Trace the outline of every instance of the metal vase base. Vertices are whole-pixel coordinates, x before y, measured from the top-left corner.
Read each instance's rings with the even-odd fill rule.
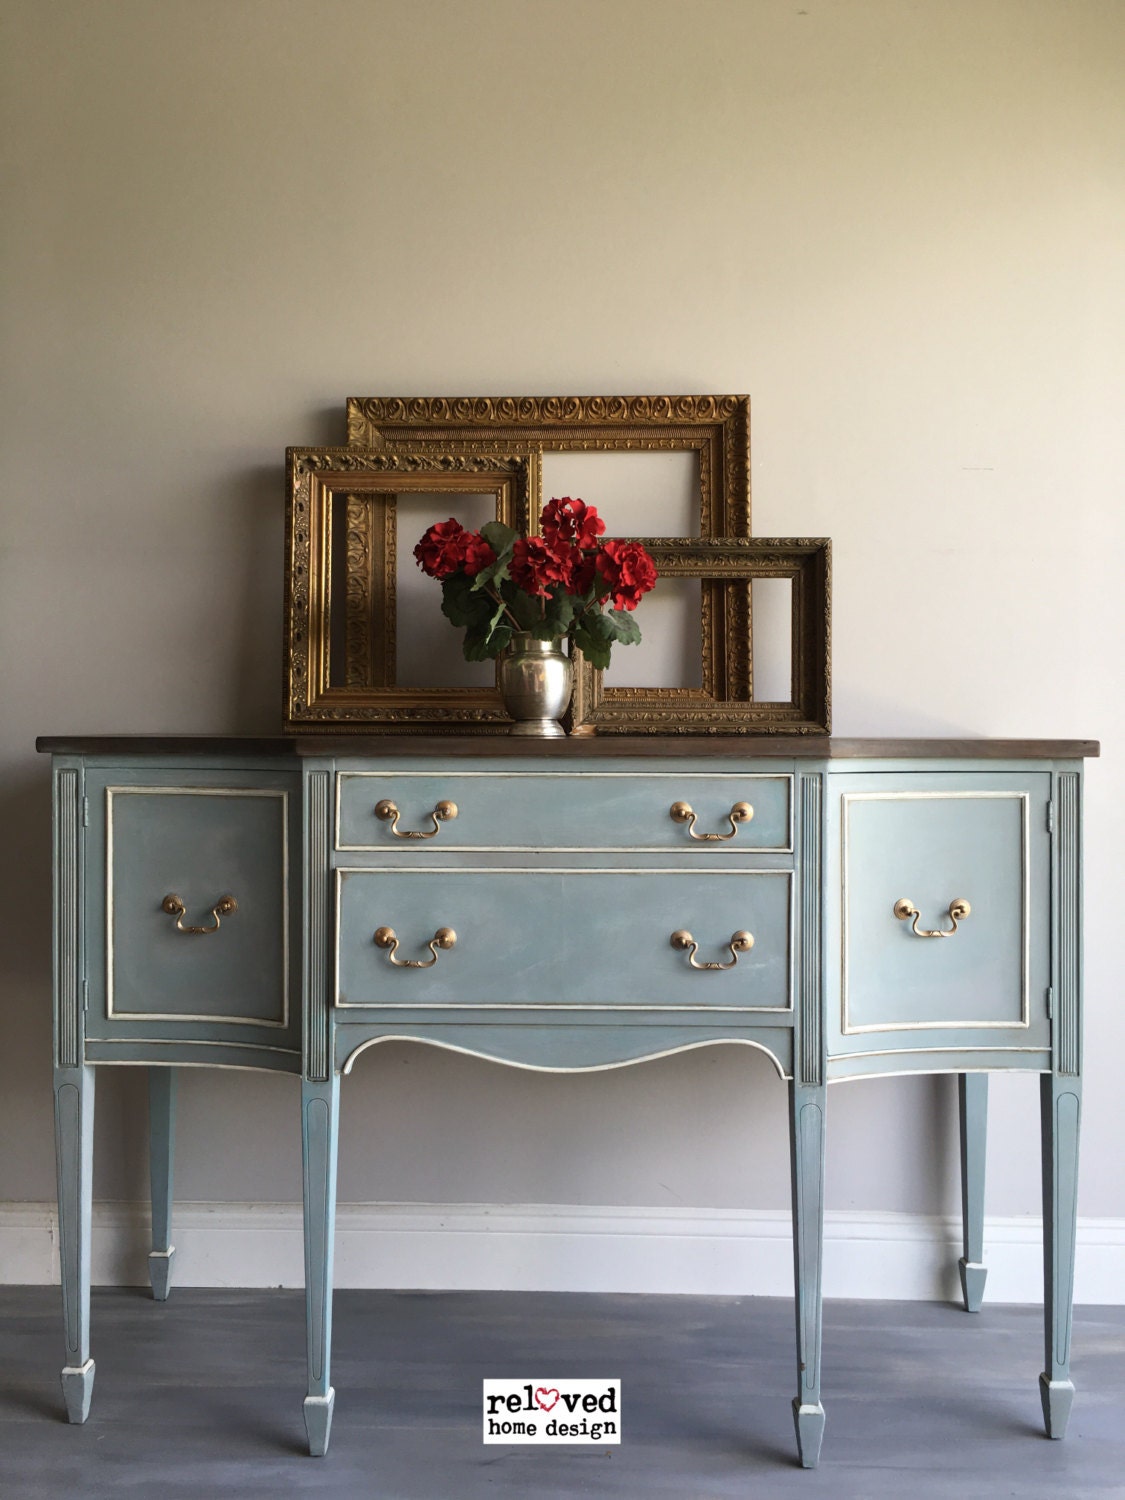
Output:
[[[512,736],[557,737],[566,737],[566,732],[556,719],[544,718],[520,720],[513,724],[508,732]]]
[[[514,635],[509,650],[500,664],[500,689],[505,709],[514,721],[509,734],[527,737],[563,737],[565,732],[557,721],[569,705],[573,680],[570,660],[554,641],[540,640],[525,632]]]

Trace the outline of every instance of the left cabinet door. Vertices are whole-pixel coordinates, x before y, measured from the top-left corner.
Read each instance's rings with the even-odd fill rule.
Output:
[[[86,943],[88,960],[86,1037],[135,1043],[150,1040],[300,1048],[299,991],[294,916],[299,910],[299,779],[289,773],[230,770],[117,770],[112,767],[86,771]]]

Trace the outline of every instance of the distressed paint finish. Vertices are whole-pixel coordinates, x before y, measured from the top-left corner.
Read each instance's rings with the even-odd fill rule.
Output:
[[[1043,1074],[1040,1080],[1043,1188],[1045,1368],[1039,1379],[1046,1436],[1060,1440],[1065,1434],[1075,1390],[1070,1378],[1070,1357],[1076,1230],[1080,1098],[1079,1085],[1072,1079]]]
[[[177,1076],[173,1067],[150,1067],[148,1071],[150,1180],[152,1248],[147,1259],[154,1300],[165,1301],[168,1296],[175,1248],[171,1241],[171,1225],[174,1185],[175,1112]]]
[[[583,769],[583,819],[577,824],[572,809],[573,771],[522,768],[513,773],[487,763],[472,772],[454,764],[443,770],[341,771],[338,784],[337,849],[375,852],[402,851],[403,839],[373,813],[377,801],[391,799],[400,810],[403,830],[433,831],[432,810],[442,800],[452,801],[458,809],[456,818],[442,824],[438,832],[414,845],[410,851],[439,864],[444,852],[471,849],[539,850],[545,848],[598,848],[612,855],[622,849],[640,849],[687,855],[696,852],[789,852],[792,847],[791,816],[792,777],[731,771],[702,775],[697,766],[649,768],[639,775],[625,769]],[[729,812],[740,800],[751,804],[754,816],[732,833]],[[671,805],[685,800],[697,816],[694,828],[670,818]]]
[[[791,1144],[791,1167],[798,1391],[793,1403],[794,1424],[801,1467],[815,1468],[818,1464],[826,1417],[821,1402],[822,1276],[823,1246],[826,1088],[791,1083],[789,1091]]]
[[[983,1245],[988,1083],[987,1074],[962,1072],[958,1077],[958,1103],[960,1148],[963,1254],[958,1264],[965,1310],[971,1313],[980,1312],[988,1269],[983,1264]]]
[[[94,1070],[88,1067],[56,1068],[54,1081],[56,1156],[58,1187],[60,1262],[66,1360],[61,1376],[68,1421],[83,1424],[89,1413],[95,1366],[90,1354],[90,1280],[94,1098]]]
[[[800,778],[800,959],[797,967],[800,1049],[800,1078],[802,1083],[815,1085],[824,1082],[824,1056],[822,938],[823,919],[821,897],[822,867],[822,775],[802,774]]]
[[[329,1077],[331,1064],[328,1015],[328,932],[330,892],[328,874],[330,827],[329,803],[330,775],[328,770],[317,766],[305,772],[304,861],[305,903],[305,938],[302,957],[302,972],[304,996],[304,1075],[310,1082],[325,1082]]]
[[[1045,1367],[1039,1379],[1045,1430],[1049,1438],[1060,1439],[1065,1435],[1074,1398],[1070,1370],[1081,1104],[1081,816],[1079,774],[1069,770],[1058,773],[1055,783],[1054,934],[1054,992],[1057,997],[1054,1025],[1052,1071],[1040,1078],[1044,1247],[1044,1321]]]
[[[634,1009],[788,1011],[792,1005],[790,915],[793,881],[789,870],[676,871],[533,868],[476,868],[467,866],[440,869],[346,870],[339,879],[336,1007],[399,1006],[406,1021],[414,1008],[509,1007],[524,1011],[530,1003],[581,1018],[581,1006],[618,1023]],[[724,963],[723,971],[692,968],[686,953],[672,948],[671,935],[689,929],[698,945],[696,963]],[[398,965],[372,941],[375,929],[391,927],[399,940]],[[456,931],[455,947],[434,954],[426,947],[441,927]],[[753,934],[753,948],[734,956],[728,944],[740,929]],[[402,960],[422,961],[426,968],[402,967]],[[627,953],[627,983],[619,977]]]
[[[331,1329],[339,1103],[339,1075],[335,1073],[324,1083],[302,1082],[302,1136],[304,1179],[304,1231],[308,1384],[304,1412],[310,1456],[324,1456],[328,1446],[335,1394],[330,1382]]]
[[[1057,843],[1056,858],[1057,880],[1057,1009],[1056,1022],[1057,1070],[1063,1076],[1078,1077],[1080,1070],[1081,902],[1081,868],[1079,778],[1076,772],[1063,772],[1057,776]]]
[[[75,1068],[79,1065],[81,1016],[80,987],[80,946],[82,930],[79,903],[80,846],[79,839],[81,776],[79,769],[64,765],[55,772],[53,806],[54,840],[53,962],[56,1065],[61,1068]]]
[[[412,751],[401,741],[305,748],[305,762],[229,746],[85,758],[69,744],[56,763],[54,817],[55,1088],[68,1416],[84,1421],[93,1384],[88,1315],[94,1060],[150,1067],[154,1297],[168,1295],[176,1066],[194,1064],[301,1070],[308,1378],[304,1412],[311,1454],[327,1451],[332,1418],[331,1309],[340,1075],[366,1047],[403,1037],[543,1071],[605,1070],[700,1046],[737,1043],[766,1050],[789,1085],[798,1388],[793,1407],[800,1463],[816,1466],[825,1423],[820,1396],[826,1079],[884,1072],[958,1072],[964,1235],[961,1275],[967,1308],[981,1305],[987,1072],[1018,1069],[1042,1074],[1046,1366],[1041,1384],[1048,1433],[1061,1437],[1074,1390],[1069,1378],[1081,1061],[1079,768],[1028,748],[1024,758],[939,759],[935,749],[896,762],[887,750],[812,761],[732,742],[668,751],[570,744],[547,766],[537,748],[436,745]],[[293,874],[290,1025],[276,1024],[278,980],[232,978],[227,1014],[186,1015],[172,973],[150,1019],[110,1013],[104,974],[132,956],[108,951],[106,787],[164,790],[184,784],[232,794],[291,792],[285,840],[301,849]],[[431,840],[393,840],[368,808],[375,792],[395,794],[408,829],[426,822],[418,803],[454,785],[470,811]],[[899,895],[930,907],[963,895],[975,904],[953,941],[918,940],[891,913]],[[401,957],[421,957],[436,925],[456,925],[459,943],[430,970],[395,968],[370,939],[377,924],[400,928]],[[664,805],[692,801],[702,830],[720,831],[732,800],[759,801],[760,813],[729,840],[692,843]],[[701,960],[721,960],[734,927],[755,929],[755,948],[725,972],[694,970],[668,942],[672,926],[693,929]],[[140,871],[162,844],[167,795],[132,798],[146,813],[134,830]],[[273,843],[260,840],[245,876],[248,892],[284,890]],[[846,801],[892,809],[859,822],[866,848],[848,864]],[[146,932],[149,879],[122,870],[135,932]],[[201,820],[197,850],[179,820],[192,869],[206,870],[216,820]],[[847,965],[866,951],[853,998],[858,1032],[846,1024]],[[347,774],[345,827],[335,828],[337,768]],[[165,944],[171,964],[190,960],[199,937]],[[635,954],[631,988],[619,994],[621,944]],[[583,974],[572,975],[575,931],[589,933]],[[427,903],[460,902],[455,921]],[[953,890],[964,869],[976,884]],[[612,964],[613,986],[596,978]]]

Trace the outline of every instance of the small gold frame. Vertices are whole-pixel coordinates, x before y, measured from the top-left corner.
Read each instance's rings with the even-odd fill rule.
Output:
[[[347,401],[347,442],[374,450],[395,444],[416,449],[435,442],[446,451],[661,451],[695,451],[699,457],[700,536],[750,536],[749,397],[744,395],[477,397],[350,397]],[[529,497],[531,512],[537,518],[543,502],[536,472]]]
[[[695,578],[703,581],[703,688],[603,688],[602,674],[580,660],[568,728],[574,734],[827,734],[830,729],[830,543],[829,539],[641,538],[662,578]],[[787,703],[754,701],[749,586],[756,577],[792,579],[791,696]]]
[[[289,733],[321,728],[339,732],[465,730],[504,733],[510,724],[497,689],[399,687],[395,679],[397,534],[394,497],[404,493],[494,494],[496,519],[523,531],[528,528],[530,494],[537,484],[538,455],[504,452],[494,446],[471,452],[368,451],[354,447],[288,448],[287,455],[286,571],[284,664],[285,726]],[[345,527],[343,551],[333,549],[333,530]]]

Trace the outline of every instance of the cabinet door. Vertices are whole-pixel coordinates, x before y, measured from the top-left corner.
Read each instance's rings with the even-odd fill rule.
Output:
[[[1049,774],[916,773],[900,775],[856,775],[833,779],[840,903],[840,992],[833,1028],[842,1051],[881,1047],[905,1049],[1050,1045],[1047,1026],[1050,938],[1049,839],[1047,821]]]
[[[88,775],[87,916],[90,978],[88,1037],[271,1040],[286,1046],[300,1033],[291,926],[294,889],[300,874],[290,868],[297,790],[288,778],[243,772],[147,772],[142,780],[110,770]]]

